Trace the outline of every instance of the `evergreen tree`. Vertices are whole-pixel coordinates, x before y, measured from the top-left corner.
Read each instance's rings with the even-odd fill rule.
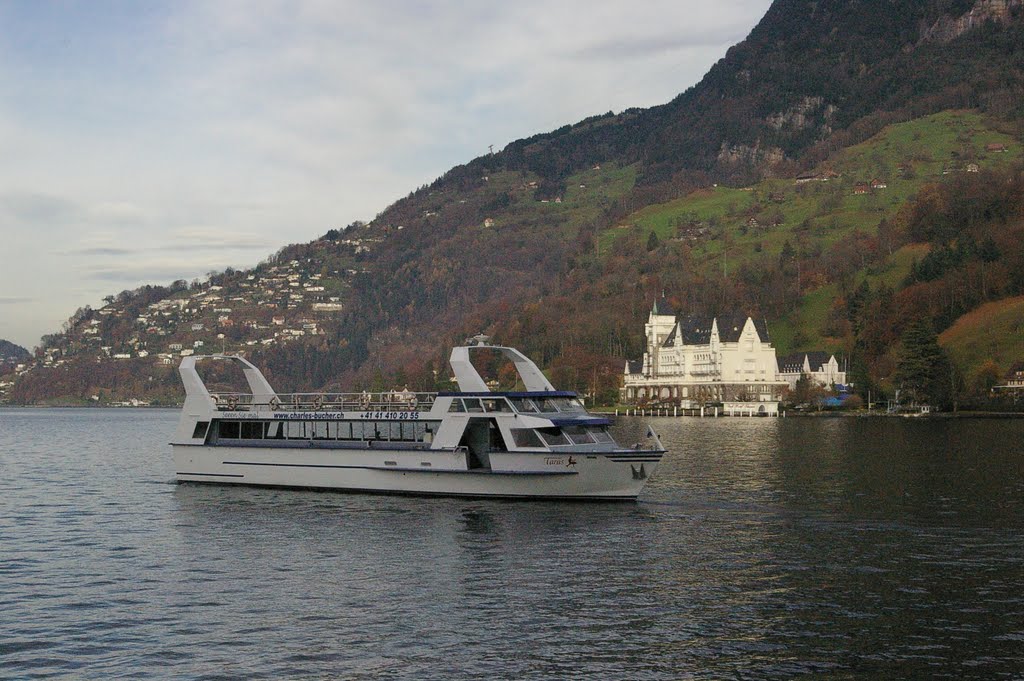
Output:
[[[872,294],[870,287],[865,278],[858,287],[847,299],[847,318],[853,325],[855,332],[861,328],[861,312],[865,305],[871,300]]]
[[[854,347],[847,379],[853,386],[854,392],[868,402],[869,396],[876,399],[880,399],[880,392],[871,377],[866,357],[866,349],[858,342]]]
[[[647,251],[653,251],[657,249],[660,243],[656,232],[652,231],[649,236],[647,243]]]
[[[951,365],[944,350],[939,346],[937,336],[929,320],[922,318],[911,323],[903,335],[895,376],[896,383],[907,396],[918,402],[942,406],[950,404],[955,392],[955,383]]]

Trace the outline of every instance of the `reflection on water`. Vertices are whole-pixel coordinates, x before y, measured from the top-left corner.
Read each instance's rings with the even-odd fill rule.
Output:
[[[655,419],[654,424],[670,452],[637,505],[407,498],[173,484],[168,441],[177,414],[163,411],[0,410],[0,606],[4,613],[0,650],[0,677],[265,678],[297,677],[388,678],[786,678],[813,672],[843,678],[1011,678],[1024,668],[1024,547],[1024,457],[1019,450],[1024,421],[933,422],[878,419]],[[624,442],[643,436],[642,422],[628,418],[617,426]]]

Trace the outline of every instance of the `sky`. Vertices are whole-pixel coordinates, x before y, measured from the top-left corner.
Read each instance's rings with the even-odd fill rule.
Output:
[[[204,277],[210,271],[253,266],[287,244],[307,241],[357,220],[368,221],[394,201],[460,164],[519,139],[597,114],[664,103],[691,86],[762,18],[771,0],[640,0],[577,0],[508,2],[295,0],[63,0],[0,0],[0,336],[31,349],[83,305],[100,306],[104,296],[143,285]]]

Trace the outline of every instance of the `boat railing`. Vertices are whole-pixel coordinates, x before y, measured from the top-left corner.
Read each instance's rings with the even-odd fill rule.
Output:
[[[272,411],[311,411],[406,412],[431,410],[438,393],[399,391],[368,393],[290,393],[278,394],[268,399],[255,400],[253,395],[248,393],[218,393],[210,395],[218,411],[249,411],[268,408]]]

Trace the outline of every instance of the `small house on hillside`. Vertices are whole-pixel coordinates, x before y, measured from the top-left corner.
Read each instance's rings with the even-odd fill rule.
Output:
[[[1008,151],[1007,145],[1000,143],[991,143],[986,145],[986,151],[994,153],[1004,153]]]
[[[871,182],[871,186],[872,190],[883,190],[887,188],[887,184],[884,180],[878,179],[873,179]]]
[[[864,195],[870,193],[870,185],[865,182],[857,182],[854,187],[854,195]]]
[[[993,391],[1005,391],[1020,392],[1024,391],[1024,362],[1017,362],[1004,377],[1004,382],[999,385],[993,386]]]

